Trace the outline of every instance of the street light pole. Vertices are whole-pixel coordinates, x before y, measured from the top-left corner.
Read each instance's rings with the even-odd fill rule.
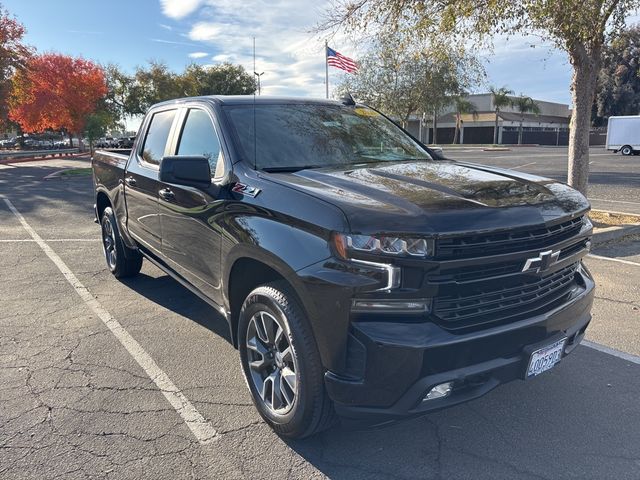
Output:
[[[258,95],[262,94],[261,93],[261,77],[265,72],[258,73],[254,71],[254,75],[257,77]]]
[[[266,72],[257,73],[256,68],[256,54],[255,39],[255,35],[253,38],[253,66],[254,74],[257,78],[258,95],[262,94],[261,93],[261,76]]]

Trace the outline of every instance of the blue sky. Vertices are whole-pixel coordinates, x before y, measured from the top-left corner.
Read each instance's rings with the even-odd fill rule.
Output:
[[[213,64],[223,61],[239,63],[252,72],[252,36],[257,38],[257,70],[266,72],[262,79],[263,93],[281,95],[324,96],[324,65],[323,40],[307,32],[318,20],[329,2],[324,0],[111,0],[107,2],[92,0],[0,0],[28,29],[26,40],[40,51],[53,51],[82,56],[102,63],[116,63],[129,72],[150,59],[163,61],[178,72],[190,63]],[[485,58],[489,84],[509,87],[517,93],[523,93],[542,100],[570,103],[570,68],[563,54],[544,46],[536,38],[497,39],[494,54]],[[355,46],[342,35],[331,41],[331,46],[344,54],[357,57]],[[338,81],[342,73],[331,68],[330,85]]]

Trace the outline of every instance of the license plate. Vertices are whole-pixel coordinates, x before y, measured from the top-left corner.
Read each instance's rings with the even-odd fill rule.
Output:
[[[558,341],[535,351],[531,355],[526,376],[527,378],[536,376],[552,368],[561,360],[564,347],[566,341],[566,337]]]

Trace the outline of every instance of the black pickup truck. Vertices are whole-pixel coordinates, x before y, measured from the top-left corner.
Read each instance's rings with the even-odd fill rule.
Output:
[[[138,274],[144,257],[214,307],[227,320],[254,403],[264,419],[282,436],[303,437],[324,429],[338,416],[357,422],[381,424],[471,400],[512,379],[529,379],[551,368],[579,344],[589,323],[595,282],[581,260],[589,251],[592,231],[586,198],[563,183],[518,172],[450,160],[421,144],[378,111],[352,102],[250,97],[191,97],[155,105],[146,115],[131,152],[97,151],[93,159],[97,218],[100,222],[107,267],[117,278]]]

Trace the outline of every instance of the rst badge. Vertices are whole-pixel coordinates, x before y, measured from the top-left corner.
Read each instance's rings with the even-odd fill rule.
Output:
[[[521,272],[528,272],[533,271],[537,273],[543,272],[547,270],[552,266],[557,263],[561,252],[559,251],[548,250],[540,253],[537,257],[527,259],[523,268]]]
[[[239,193],[245,195],[252,196],[250,197],[255,197],[259,194],[261,190],[257,188],[249,186],[245,184],[240,183],[236,183],[232,188],[232,192]]]

